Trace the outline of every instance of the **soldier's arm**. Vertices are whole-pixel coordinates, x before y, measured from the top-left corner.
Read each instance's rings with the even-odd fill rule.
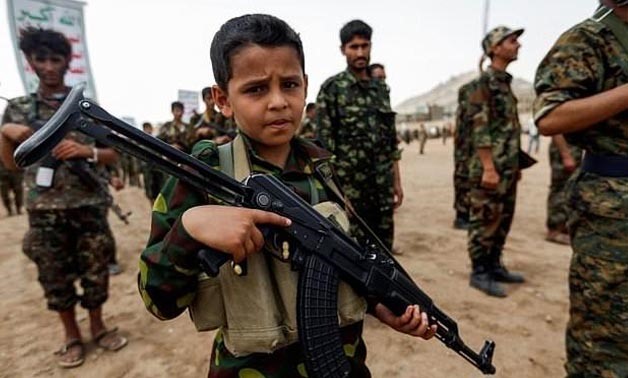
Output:
[[[570,133],[586,129],[610,118],[628,109],[628,84],[623,85],[597,94],[599,83],[599,73],[603,68],[598,47],[592,46],[591,39],[600,39],[596,36],[587,35],[585,30],[575,30],[563,34],[539,65],[535,77],[535,88],[537,95],[534,104],[534,117],[540,133],[544,135],[550,135]]]
[[[13,157],[14,150],[18,145],[29,137],[34,132],[31,128],[23,124],[24,119],[15,114],[20,114],[10,102],[5,109],[0,125],[0,158],[4,166],[9,170],[17,170]]]
[[[628,84],[623,85],[595,95],[579,99],[570,100],[558,106],[549,112],[537,122],[540,133],[544,135],[551,135],[575,132],[586,129],[610,118],[628,109]]]
[[[473,121],[471,136],[472,145],[479,158],[483,168],[482,181],[481,185],[488,189],[495,189],[499,183],[500,177],[494,165],[492,153],[492,146],[493,142],[490,132],[490,124],[491,120],[490,113],[490,94],[488,86],[483,84],[479,84],[476,89],[472,92],[469,99],[470,115]]]

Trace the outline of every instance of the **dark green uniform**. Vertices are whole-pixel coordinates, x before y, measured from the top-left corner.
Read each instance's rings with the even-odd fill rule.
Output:
[[[49,309],[59,311],[70,309],[79,300],[84,308],[95,309],[102,305],[107,298],[108,277],[106,252],[104,246],[107,241],[106,229],[103,228],[102,209],[106,207],[106,199],[87,185],[63,163],[56,167],[51,187],[38,186],[36,180],[41,162],[27,168],[25,172],[26,198],[26,205],[29,221],[29,229],[24,238],[23,247],[25,254],[37,264],[39,277],[47,299]],[[6,108],[2,123],[14,123],[30,125],[36,120],[48,120],[60,104],[56,101],[42,98],[36,94],[12,99]],[[67,137],[84,144],[94,143],[82,134],[72,132]],[[78,278],[83,289],[82,295],[77,295],[74,283]]]
[[[192,139],[193,144],[202,139],[206,139],[215,140],[220,137],[227,136],[231,139],[233,139],[236,133],[236,129],[232,119],[226,117],[221,113],[213,110],[208,114],[207,112],[192,118],[190,122],[191,128],[193,134]],[[196,133],[200,130],[206,130],[207,137],[201,138],[196,137]]]
[[[395,129],[395,113],[391,110],[388,93],[385,85],[379,80],[360,80],[347,69],[323,82],[317,98],[317,113],[316,124],[319,139],[327,149],[334,154],[333,162],[338,179],[346,196],[356,211],[388,248],[392,248],[394,232],[393,213],[394,208],[393,163],[400,158]],[[366,237],[356,223],[352,222],[351,233],[363,241]]]
[[[316,125],[315,120],[312,119],[306,116],[303,120],[300,127],[299,131],[299,135],[305,138],[313,139],[316,138],[317,133],[316,130]]]
[[[147,309],[160,319],[169,319],[178,316],[192,303],[196,294],[200,270],[196,253],[205,246],[190,237],[181,225],[181,215],[186,209],[208,203],[207,196],[172,178],[164,187],[153,208],[151,233],[147,247],[141,254],[139,288]],[[209,376],[214,378],[231,377],[291,378],[306,377],[303,354],[299,343],[292,343],[269,354],[255,353],[240,357],[234,356],[227,348],[219,331],[213,345]],[[330,158],[329,153],[300,138],[293,139],[291,153],[283,170],[258,157],[245,137],[252,171],[273,174],[283,181],[309,204],[316,197],[321,202],[330,200],[323,183],[313,174],[315,165]],[[365,365],[366,350],[362,337],[362,321],[340,329],[345,352],[359,377],[371,377]],[[214,143],[202,140],[194,148],[193,155],[213,167],[219,167],[218,151]],[[314,196],[311,192],[313,188],[317,191]],[[296,279],[290,284],[297,285]]]
[[[177,124],[175,121],[170,121],[165,123],[160,127],[157,138],[186,152],[190,152],[193,135],[192,137],[192,131],[190,125],[182,122]]]
[[[547,218],[546,225],[548,230],[553,230],[566,233],[567,231],[568,208],[566,198],[565,187],[569,178],[571,177],[572,172],[566,172],[560,153],[553,140],[549,148],[549,155],[551,171],[551,181],[547,204]],[[569,145],[570,153],[576,163],[576,166],[579,166],[582,158],[582,149],[576,146]]]
[[[471,142],[471,155],[468,160],[470,217],[468,245],[469,254],[474,266],[488,266],[499,261],[514,216],[517,184],[519,170],[518,161],[520,146],[520,126],[517,110],[517,101],[510,87],[512,76],[506,72],[487,68],[477,81],[472,82],[473,88],[469,88],[469,115],[472,119]],[[477,152],[479,148],[490,148],[493,162],[496,170],[500,176],[500,181],[496,190],[489,190],[481,187],[483,168]]]
[[[568,224],[573,252],[569,275],[570,297],[570,317],[566,334],[567,360],[565,365],[569,377],[596,377],[619,378],[628,377],[628,172],[623,176],[614,177],[585,170],[586,157],[581,168],[569,182],[567,187],[570,209]],[[628,55],[609,28],[602,23],[591,20],[586,20],[570,29],[561,36],[538,67],[535,82],[537,97],[534,108],[536,121],[543,118],[546,114],[567,101],[588,97],[628,83]],[[628,113],[625,111],[582,131],[565,135],[568,142],[585,150],[585,155],[610,157],[615,155],[628,160]],[[627,24],[618,21],[625,28]]]

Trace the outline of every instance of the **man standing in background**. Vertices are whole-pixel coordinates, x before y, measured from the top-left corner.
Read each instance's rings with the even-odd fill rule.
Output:
[[[468,249],[472,265],[472,271],[469,285],[491,296],[503,297],[507,295],[501,283],[520,283],[525,281],[522,275],[509,272],[504,266],[501,259],[504,246],[514,216],[517,184],[521,174],[519,164],[521,128],[517,110],[517,101],[511,89],[512,76],[505,71],[508,65],[517,59],[520,46],[517,38],[523,33],[523,29],[515,30],[501,26],[490,31],[483,39],[482,46],[485,56],[491,59],[491,65],[483,71],[468,93],[469,116],[473,119],[470,142],[471,155],[468,164],[470,188],[469,196],[470,214],[468,237]]]
[[[372,28],[361,20],[352,20],[340,30],[341,50],[347,61],[347,69],[324,82],[317,97],[317,119],[318,136],[324,146],[334,154],[334,164],[336,173],[345,195],[355,211],[382,242],[387,249],[392,250],[394,234],[393,219],[393,210],[401,205],[403,199],[398,162],[400,155],[397,146],[395,123],[395,113],[391,110],[388,92],[384,82],[371,77],[368,68],[370,57]],[[362,242],[375,242],[353,219],[351,232]]]

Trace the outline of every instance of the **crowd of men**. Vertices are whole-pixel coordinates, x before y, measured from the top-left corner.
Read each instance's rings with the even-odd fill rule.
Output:
[[[534,118],[541,134],[553,136],[550,148],[551,184],[548,198],[547,241],[570,245],[574,252],[570,268],[570,319],[567,328],[567,372],[569,377],[625,377],[628,372],[628,285],[628,120],[628,0],[603,0],[595,15],[563,34],[539,65],[535,80]],[[55,112],[70,90],[63,79],[71,58],[71,45],[60,32],[31,28],[22,32],[20,48],[40,80],[37,92],[9,101],[2,120],[0,173],[2,200],[9,215],[20,214],[25,206],[30,226],[24,239],[24,253],[36,264],[49,309],[57,313],[66,335],[57,362],[64,368],[83,364],[86,351],[76,319],[76,303],[88,310],[92,337],[100,348],[116,352],[128,343],[114,328],[105,326],[101,309],[108,297],[110,266],[115,264],[115,242],[106,218],[112,203],[101,192],[108,184],[119,190],[128,181],[131,186],[143,186],[151,202],[159,197],[167,176],[149,163],[140,163],[73,131],[42,161],[20,172],[11,159],[14,149]],[[523,30],[500,26],[490,31],[481,42],[483,56],[478,77],[459,88],[454,141],[455,228],[468,230],[468,255],[471,261],[470,286],[496,298],[507,297],[506,284],[525,283],[524,275],[507,270],[501,257],[514,215],[518,184],[522,170],[534,163],[520,146],[521,125],[507,67],[518,57]],[[375,244],[392,253],[402,253],[394,246],[394,212],[403,202],[398,141],[384,65],[370,63],[372,29],[367,23],[355,19],[341,28],[340,41],[347,68],[323,82],[315,103],[307,103],[299,134],[332,154],[331,163],[350,221],[350,232],[362,245]],[[155,137],[189,154],[197,142],[211,140],[216,145],[234,144],[241,123],[232,114],[219,85],[201,90],[205,110],[184,123],[182,102],[171,103],[173,119],[161,125]],[[430,339],[432,330],[424,324],[409,333]],[[155,298],[143,292],[148,309],[160,317]],[[395,320],[380,309],[374,310],[379,319],[397,329]],[[84,176],[97,175],[105,187],[89,185]],[[419,130],[422,154],[427,133],[423,125]],[[73,282],[79,278],[83,293],[77,294]],[[243,361],[234,355],[230,363],[243,367]],[[143,131],[153,135],[152,125],[144,122]],[[220,339],[214,347],[228,354]],[[224,367],[212,366],[218,377]],[[361,328],[352,335],[361,340]]]

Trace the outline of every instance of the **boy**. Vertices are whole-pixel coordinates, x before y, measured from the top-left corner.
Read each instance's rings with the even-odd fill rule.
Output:
[[[96,173],[105,165],[116,163],[118,156],[115,150],[101,146],[81,134],[72,133],[58,144],[52,151],[52,163],[43,162],[32,165],[25,170],[26,200],[29,228],[24,238],[23,252],[37,264],[38,276],[47,300],[48,309],[57,312],[65,332],[65,341],[58,353],[57,363],[63,368],[79,367],[85,360],[85,348],[75,314],[76,303],[88,310],[92,337],[98,346],[110,351],[119,350],[127,344],[127,339],[117,333],[115,328],[108,329],[105,325],[102,314],[102,307],[108,297],[108,284],[107,255],[104,246],[109,239],[107,234],[108,226],[103,210],[106,206],[105,199],[98,191],[84,184],[76,172],[70,168],[68,161],[83,159],[89,162],[88,169]],[[70,89],[63,80],[70,64],[72,53],[70,42],[61,33],[48,29],[29,28],[21,32],[20,46],[30,66],[40,79],[37,92],[10,100],[4,113],[0,130],[2,142],[0,151],[5,167],[15,169],[12,155],[15,148],[33,133],[35,122],[49,120],[65,98]],[[83,292],[80,296],[73,285],[79,279]]]
[[[170,180],[156,201],[153,211],[153,226],[147,248],[141,255],[139,287],[148,310],[160,319],[175,318],[189,306],[197,328],[204,330],[221,327],[213,345],[209,377],[232,376],[294,377],[305,376],[304,359],[296,333],[296,299],[297,273],[290,271],[289,264],[279,262],[259,252],[265,243],[257,224],[287,227],[291,221],[276,214],[242,208],[219,206],[185,184]],[[212,67],[217,85],[211,89],[216,103],[225,116],[234,118],[241,133],[231,145],[234,150],[239,146],[243,147],[250,170],[276,175],[309,203],[321,202],[330,199],[324,183],[313,174],[316,163],[329,162],[330,154],[313,144],[295,136],[305,104],[307,77],[304,72],[303,48],[299,36],[286,23],[272,16],[256,14],[239,17],[225,23],[214,37],[211,48]],[[365,306],[358,305],[365,302],[346,287],[343,298],[355,306],[344,313],[346,321],[341,323],[341,336],[355,376],[371,376],[365,365],[366,349],[361,336]],[[247,260],[249,270],[247,277],[237,277],[229,269],[223,269],[216,279],[199,281],[199,266],[196,256],[198,250],[208,247],[231,254],[236,262]],[[402,332],[428,339],[434,335],[437,328],[428,326],[426,314],[420,312],[417,306],[410,306],[402,316],[396,317],[383,305],[377,303],[372,311],[381,321]],[[213,142],[203,141],[194,146],[193,155],[214,167],[220,166],[217,148]],[[197,306],[201,298],[200,290],[210,286],[218,288],[218,295],[214,295],[207,306]],[[219,319],[204,327],[199,327],[198,319]]]

